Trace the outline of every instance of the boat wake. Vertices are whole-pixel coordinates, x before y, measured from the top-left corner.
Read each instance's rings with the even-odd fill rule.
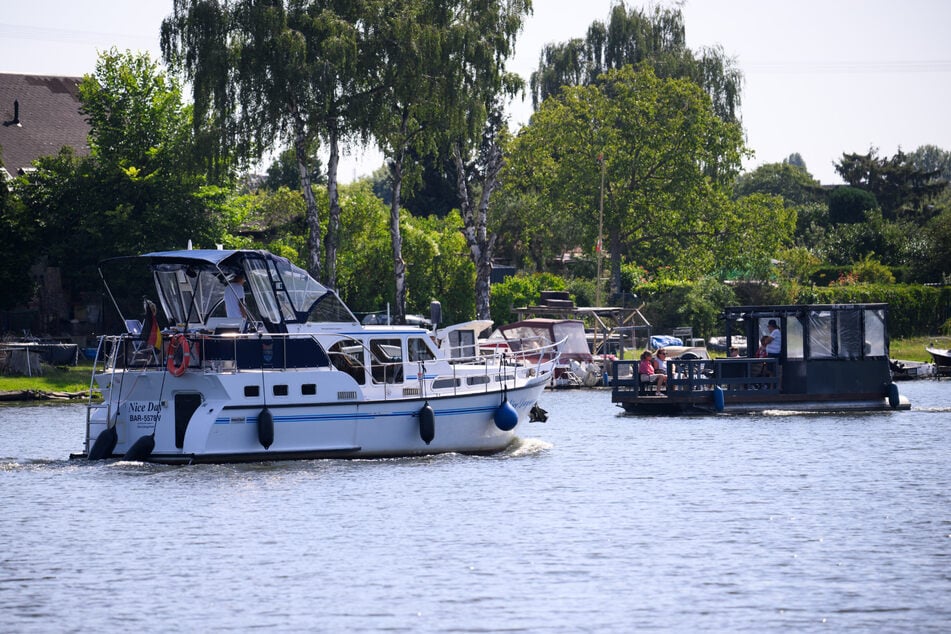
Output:
[[[506,457],[519,457],[530,456],[545,453],[553,447],[551,443],[535,438],[516,438],[500,455]]]

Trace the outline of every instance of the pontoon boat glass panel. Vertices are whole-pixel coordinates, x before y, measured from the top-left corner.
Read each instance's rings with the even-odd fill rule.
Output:
[[[887,356],[886,345],[885,318],[884,310],[879,309],[864,310],[865,326],[865,330],[866,356]]]
[[[809,313],[809,357],[814,359],[821,358],[833,358],[833,326],[832,313],[829,311],[814,311]]]
[[[852,359],[861,358],[863,345],[862,336],[861,312],[856,310],[839,310],[837,314],[837,333],[838,357]]]
[[[785,331],[783,334],[786,340],[786,357],[790,359],[802,359],[804,356],[804,351],[803,328],[802,323],[798,318],[792,317],[785,320]]]

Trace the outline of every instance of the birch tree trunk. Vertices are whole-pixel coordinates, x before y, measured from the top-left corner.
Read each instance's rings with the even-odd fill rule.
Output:
[[[336,127],[332,127],[329,136],[330,153],[328,163],[328,180],[329,214],[327,232],[325,237],[326,265],[325,286],[336,289],[336,269],[337,251],[339,244],[340,211],[337,174],[339,163],[339,139]]]
[[[306,205],[305,223],[308,230],[307,245],[308,249],[307,260],[307,270],[315,280],[321,280],[321,232],[317,204],[312,185],[312,179],[309,166],[307,165],[308,145],[305,130],[305,126],[298,108],[293,103],[291,110],[294,123],[295,139],[295,148],[300,178],[301,189]]]
[[[458,145],[453,145],[453,158],[457,173],[457,188],[464,225],[462,232],[466,238],[472,260],[476,270],[475,293],[477,319],[491,319],[490,308],[491,262],[497,235],[488,233],[487,226],[488,208],[491,194],[498,182],[498,174],[502,164],[502,155],[498,145],[493,145],[490,151],[478,208],[473,208],[471,190],[467,181],[464,162]]]

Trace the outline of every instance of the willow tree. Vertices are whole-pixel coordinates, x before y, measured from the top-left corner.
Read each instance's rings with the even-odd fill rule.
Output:
[[[337,200],[337,171],[340,138],[350,133],[366,136],[366,97],[373,94],[362,70],[374,47],[368,43],[367,16],[374,14],[383,0],[174,0],[172,14],[162,22],[162,52],[169,65],[182,73],[192,85],[196,122],[211,121],[219,134],[208,149],[233,147],[246,159],[258,159],[283,142],[290,141],[297,155],[301,190],[306,202],[307,246],[307,269],[321,280],[321,230],[313,187],[313,177],[306,158],[322,136],[329,143],[328,179],[331,213],[328,231],[328,284],[334,286],[336,231],[339,208]]]
[[[547,99],[516,140],[512,174],[525,179],[525,186],[539,191],[561,215],[569,217],[576,228],[576,244],[594,244],[597,239],[602,177],[604,182],[603,225],[610,257],[611,291],[620,291],[622,261],[625,257],[646,265],[673,265],[688,275],[710,270],[712,254],[722,253],[735,225],[750,208],[730,205],[729,188],[740,166],[744,149],[740,125],[726,122],[716,115],[709,97],[692,81],[657,78],[649,68],[637,71],[629,67],[604,74],[596,85],[565,88],[559,96]],[[734,240],[732,248],[746,248]]]
[[[701,86],[710,96],[715,113],[725,121],[737,120],[741,99],[742,75],[732,59],[726,56],[721,47],[704,48],[695,53],[686,46],[685,26],[681,9],[656,6],[647,10],[630,8],[622,1],[613,6],[607,22],[595,21],[589,27],[585,38],[575,38],[566,42],[546,44],[541,53],[537,70],[532,73],[530,81],[533,103],[536,111],[547,97],[558,94],[563,86],[579,86],[595,84],[603,73],[630,65],[648,65],[660,78],[687,78]]]
[[[372,133],[387,159],[391,189],[390,226],[395,286],[394,319],[403,320],[407,301],[406,264],[402,256],[402,237],[400,231],[400,205],[402,188],[413,188],[419,181],[420,167],[415,157],[434,155],[448,142],[467,143],[479,138],[493,99],[505,82],[504,63],[512,51],[515,36],[531,6],[529,0],[394,0],[378,15],[375,25],[381,35],[378,61],[378,75],[388,109],[379,111]]]

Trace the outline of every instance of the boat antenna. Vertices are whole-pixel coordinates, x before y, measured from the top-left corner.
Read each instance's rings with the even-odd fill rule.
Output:
[[[97,268],[98,271],[103,284],[109,297],[113,304],[119,316],[122,323],[125,323],[125,318],[114,296],[108,283],[107,282],[103,273],[101,263]]]

